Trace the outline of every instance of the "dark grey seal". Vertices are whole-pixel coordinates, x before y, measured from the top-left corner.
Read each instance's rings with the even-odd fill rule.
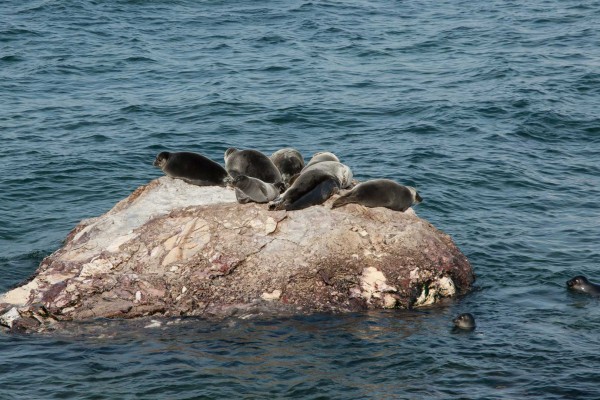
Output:
[[[363,205],[367,207],[385,207],[397,211],[404,211],[414,204],[418,204],[423,200],[414,188],[401,185],[391,180],[385,179],[377,179],[360,183],[350,191],[344,194],[333,203],[332,208],[340,207],[351,203],[355,203]]]
[[[227,172],[220,164],[200,154],[189,152],[162,152],[157,155],[153,165],[160,168],[168,176],[174,178],[181,179],[188,183],[200,186],[223,186],[226,184]]]
[[[264,182],[274,184],[282,189],[284,187],[281,175],[278,169],[268,157],[259,151],[255,150],[238,150],[234,148],[228,148],[224,154],[225,168],[232,178],[234,178],[239,175],[244,175],[250,177],[259,179]]]
[[[600,297],[600,285],[591,282],[584,276],[579,275],[573,278],[566,282],[567,288],[576,292],[588,294],[596,297]]]
[[[297,176],[290,188],[286,190],[279,199],[269,205],[269,209],[274,210],[298,210],[323,203],[342,188],[347,187],[350,183],[352,179],[352,172],[350,168],[342,163],[330,161],[317,164],[309,168],[305,168],[303,172]]]
[[[283,182],[287,185],[293,176],[301,172],[304,167],[304,160],[301,154],[298,150],[291,148],[284,148],[273,153],[270,158],[274,165],[277,167],[281,174]]]
[[[279,196],[280,192],[278,188],[275,185],[261,181],[261,180],[243,175],[239,175],[233,178],[232,185],[235,188],[236,198],[238,202],[243,204],[248,202],[265,203],[274,200]]]
[[[470,313],[464,313],[457,316],[457,317],[453,319],[454,327],[456,329],[464,330],[471,331],[469,330],[474,330],[476,326],[474,316]]]

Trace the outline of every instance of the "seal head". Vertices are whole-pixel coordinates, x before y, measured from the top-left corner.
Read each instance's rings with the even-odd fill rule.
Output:
[[[304,167],[304,161],[302,155],[298,150],[291,148],[283,148],[273,153],[270,158],[274,165],[277,167],[281,174],[283,181],[286,185],[290,185],[290,179],[295,175],[300,173]]]
[[[591,282],[584,276],[580,275],[573,278],[566,282],[567,288],[575,292],[583,293],[591,295],[596,297],[600,296],[600,285]]]
[[[470,313],[464,313],[457,316],[457,317],[453,319],[454,327],[456,329],[470,331],[474,330],[476,326],[474,316]]]

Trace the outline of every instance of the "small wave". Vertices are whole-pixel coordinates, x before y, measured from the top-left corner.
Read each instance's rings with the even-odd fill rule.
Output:
[[[9,63],[25,61],[26,60],[22,57],[14,55],[7,55],[9,56],[4,56],[0,58],[0,62],[5,62]]]
[[[156,61],[154,59],[142,56],[133,56],[125,59],[124,61],[129,62],[135,63],[138,62],[142,62],[155,63]]]

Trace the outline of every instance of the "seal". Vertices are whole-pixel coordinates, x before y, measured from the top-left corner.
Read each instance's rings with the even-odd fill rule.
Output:
[[[576,292],[583,293],[591,295],[595,297],[600,297],[600,285],[591,282],[584,276],[578,275],[566,282],[567,288]]]
[[[330,152],[316,152],[318,153],[314,153],[311,159],[308,163],[305,168],[307,168],[310,166],[320,162],[327,161],[333,161],[340,162],[340,161],[336,155]]]
[[[269,210],[285,210],[290,211],[303,209],[315,205],[322,204],[335,193],[339,192],[340,188],[346,187],[351,183],[352,173],[349,167],[339,162],[329,161],[314,165],[314,168],[306,168],[294,181],[291,187],[285,191],[279,199],[269,205]]]
[[[178,179],[181,179],[188,183],[200,186],[225,186],[228,175],[226,170],[218,163],[202,155],[191,152],[161,152],[156,157],[153,165],[160,168],[167,176]]]
[[[256,178],[264,182],[283,186],[282,178],[278,169],[268,157],[259,151],[255,150],[240,150],[233,148],[228,148],[224,154],[225,168],[232,178],[234,178],[239,175],[244,175],[249,177]]]
[[[423,200],[414,188],[401,185],[392,180],[384,179],[376,179],[360,183],[350,191],[342,195],[332,204],[332,208],[340,207],[351,203],[355,203],[363,205],[367,207],[385,207],[397,211],[405,211],[414,204],[418,204]]]
[[[280,192],[278,188],[275,185],[261,181],[261,180],[243,175],[237,175],[232,182],[232,186],[234,186],[236,195],[238,202],[243,204],[248,202],[265,203],[274,200],[279,196]]]
[[[340,184],[340,188],[344,189],[349,188],[352,184],[353,173],[349,167],[344,164],[337,161],[321,161],[321,162],[308,166],[304,168],[301,174],[303,174],[311,171],[320,170],[336,176]]]
[[[457,317],[453,319],[454,327],[455,329],[466,330],[471,331],[469,330],[474,330],[476,326],[474,316],[470,313],[464,313],[457,316]]]
[[[305,165],[304,160],[301,154],[298,150],[291,148],[283,148],[273,153],[270,157],[271,160],[280,172],[284,183],[288,185],[291,178],[295,175],[301,172]]]

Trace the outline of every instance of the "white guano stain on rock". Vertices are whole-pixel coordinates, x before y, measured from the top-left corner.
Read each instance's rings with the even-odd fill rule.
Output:
[[[13,307],[7,312],[1,315],[0,316],[0,324],[1,324],[5,326],[12,327],[14,321],[20,318],[21,317],[16,307]]]
[[[20,287],[14,289],[6,293],[0,297],[0,303],[7,303],[12,305],[21,306],[25,305],[28,301],[31,293],[36,291],[39,287],[38,281],[34,280]]]
[[[89,263],[84,264],[81,269],[79,276],[83,278],[89,277],[93,277],[101,274],[105,274],[109,272],[114,267],[112,263],[105,259],[96,259]]]
[[[267,301],[271,301],[278,300],[280,297],[282,293],[282,291],[278,289],[277,289],[270,292],[264,292],[261,296],[262,299]]]
[[[383,273],[374,267],[370,267],[363,269],[361,279],[362,297],[369,302],[373,298],[382,299],[382,293],[391,292],[397,292],[397,289],[387,284],[387,280]]]
[[[415,307],[426,306],[434,304],[438,301],[439,298],[446,297],[450,297],[456,295],[456,287],[453,281],[450,277],[442,277],[429,283],[430,284],[424,283],[420,295],[417,299],[414,304]]]

